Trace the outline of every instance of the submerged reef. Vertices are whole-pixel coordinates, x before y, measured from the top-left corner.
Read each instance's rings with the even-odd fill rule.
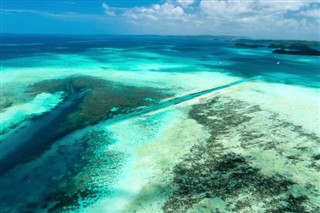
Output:
[[[93,204],[102,197],[108,195],[110,191],[110,185],[114,182],[117,177],[117,172],[121,169],[123,162],[123,153],[108,149],[109,146],[116,142],[112,137],[111,132],[99,130],[101,131],[91,131],[82,137],[79,142],[85,145],[86,149],[82,154],[81,162],[82,167],[80,168],[71,175],[64,177],[55,191],[47,195],[46,200],[48,204],[54,203],[48,210],[48,212],[63,212],[78,211]]]
[[[318,177],[319,173],[319,160],[315,160],[319,154],[317,144],[320,139],[316,135],[305,133],[302,128],[282,120],[274,113],[261,110],[259,106],[250,104],[239,100],[226,97],[217,97],[206,103],[195,105],[189,113],[190,116],[208,129],[210,136],[204,144],[198,144],[193,146],[190,151],[174,169],[174,175],[172,182],[173,193],[161,208],[165,212],[266,212],[320,212]]]
[[[320,189],[319,184],[320,155],[318,147],[319,136],[306,132],[303,128],[280,118],[277,113],[265,110],[258,105],[253,104],[225,95],[220,95],[201,103],[190,106],[174,106],[175,110],[185,113],[189,112],[189,116],[183,117],[182,123],[188,120],[187,124],[180,126],[180,122],[174,124],[170,123],[171,127],[155,138],[142,142],[143,137],[128,134],[123,138],[131,142],[121,149],[113,149],[111,147],[125,141],[117,141],[117,130],[121,125],[109,132],[93,132],[80,139],[88,145],[87,153],[83,154],[86,166],[63,187],[48,197],[48,201],[57,202],[55,206],[51,207],[50,212],[58,212],[75,211],[86,212],[92,206],[98,205],[94,209],[104,209],[107,213],[109,208],[104,202],[96,204],[103,199],[112,199],[115,181],[119,181],[123,169],[128,162],[127,150],[139,156],[135,162],[129,162],[140,166],[133,167],[137,176],[130,179],[143,178],[144,169],[157,168],[145,181],[141,189],[130,195],[130,201],[121,210],[109,212],[138,212],[193,213],[214,212],[218,213],[245,212],[269,213],[280,212],[303,213],[320,211]],[[151,115],[126,125],[145,131]],[[138,149],[131,146],[141,143]]]
[[[216,37],[100,36],[87,37],[43,36],[8,37],[2,46],[5,50],[3,57],[3,97],[0,102],[3,123],[1,127],[0,192],[0,212],[41,212],[60,213],[65,212],[148,213],[152,212],[221,213],[287,213],[320,212],[320,159],[318,123],[318,69],[318,57],[309,57],[271,54],[276,48],[291,52],[310,48],[320,51],[319,41],[254,40],[235,38]],[[236,86],[231,82],[248,77],[260,75],[266,77],[255,81]],[[220,91],[208,89],[214,87],[225,89]],[[239,47],[234,43],[243,43]]]
[[[29,86],[26,91],[27,95],[36,97],[38,95],[44,93],[54,93],[62,91],[65,95],[65,101],[50,112],[36,117],[31,117],[29,126],[35,127],[31,129],[25,128],[10,136],[4,140],[12,141],[16,140],[15,135],[20,134],[26,136],[19,139],[21,146],[1,160],[0,175],[4,174],[20,164],[28,162],[38,157],[45,151],[56,141],[74,131],[97,123],[123,113],[131,112],[140,107],[147,106],[156,103],[160,100],[171,96],[171,94],[157,89],[145,87],[135,87],[114,83],[98,78],[87,76],[73,76],[75,77],[48,80],[39,82]],[[66,107],[62,107],[65,102]],[[54,112],[59,112],[56,116]]]
[[[78,109],[68,116],[66,120],[68,126],[72,129],[74,125],[81,125],[85,126],[95,124],[103,119],[107,119],[119,114],[134,110],[133,108],[150,105],[164,98],[170,97],[171,95],[163,91],[147,87],[138,87],[128,86],[107,81],[102,79],[89,76],[77,76],[75,77],[60,79],[56,79],[40,82],[30,86],[27,91],[28,93],[35,94],[43,92],[53,93],[59,91],[64,91],[67,95],[70,91],[70,87],[76,90],[88,90],[83,100],[79,105]]]
[[[0,103],[0,110],[1,110],[0,112],[5,111],[3,110],[9,107],[13,104],[13,101],[8,98],[1,98]]]
[[[67,94],[70,93],[70,87],[77,91],[88,90],[78,107],[71,112],[61,124],[59,128],[56,131],[57,134],[64,135],[70,132],[87,126],[96,124],[101,121],[116,116],[116,115],[133,111],[138,107],[147,106],[164,98],[170,97],[171,95],[163,91],[152,88],[127,86],[107,81],[102,79],[89,76],[77,76],[63,79],[56,79],[40,82],[30,86],[27,91],[27,93],[35,95],[44,92],[53,93],[59,91],[63,91]]]

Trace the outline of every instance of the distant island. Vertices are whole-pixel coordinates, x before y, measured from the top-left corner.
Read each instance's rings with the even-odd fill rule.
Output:
[[[293,50],[277,49],[272,52],[278,54],[282,54],[299,55],[316,56],[320,56],[320,51],[313,49],[310,48],[306,49]]]
[[[301,41],[272,41],[271,45],[268,40],[261,40],[255,41],[245,40],[241,40],[241,42],[234,43],[236,47],[253,48],[265,48],[274,49],[271,53],[280,54],[300,55],[313,56],[320,56],[320,51],[309,46],[320,46],[319,42]]]

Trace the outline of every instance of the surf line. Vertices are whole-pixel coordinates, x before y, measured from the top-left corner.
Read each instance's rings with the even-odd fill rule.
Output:
[[[127,114],[121,115],[103,122],[103,125],[105,125],[109,126],[125,120],[140,116],[159,110],[185,102],[191,100],[200,96],[208,94],[214,92],[220,91],[242,84],[252,81],[258,80],[264,78],[263,76],[255,76],[253,77],[247,78],[220,86],[208,89],[178,97],[168,100],[163,101],[154,106],[146,107],[140,110],[135,111]]]

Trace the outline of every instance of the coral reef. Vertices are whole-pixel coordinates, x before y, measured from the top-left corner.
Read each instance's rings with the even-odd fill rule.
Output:
[[[317,186],[318,168],[313,165],[314,159],[319,154],[316,147],[319,139],[316,135],[306,133],[299,127],[277,118],[275,113],[263,111],[256,105],[251,105],[242,101],[225,97],[217,97],[204,104],[195,105],[190,112],[190,116],[206,127],[211,135],[205,144],[193,146],[190,151],[174,169],[173,187],[174,191],[163,207],[163,212],[302,212],[316,212],[320,210],[320,205],[317,200],[319,196],[319,187]],[[302,144],[307,147],[302,148]]]
[[[65,181],[61,181],[59,188],[53,193],[50,193],[47,197],[47,202],[56,204],[47,210],[50,212],[55,212],[78,211],[82,208],[86,208],[94,203],[99,199],[109,194],[109,187],[116,177],[117,173],[122,166],[123,160],[123,154],[121,153],[108,150],[108,147],[115,142],[109,132],[100,130],[101,131],[93,131],[88,133],[83,137],[82,137],[80,142],[84,144],[86,148],[82,155],[81,163],[82,167],[78,169],[78,171],[73,172],[73,175],[64,177]]]

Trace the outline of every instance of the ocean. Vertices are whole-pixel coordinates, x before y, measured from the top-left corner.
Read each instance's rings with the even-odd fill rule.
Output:
[[[1,115],[0,208],[2,212],[201,212],[320,212],[320,146],[320,57],[271,53],[270,44],[290,45],[301,44],[320,50],[320,42],[310,41],[285,41],[263,40],[218,36],[135,36],[97,35],[93,36],[77,35],[25,35],[3,34],[1,40]],[[258,47],[235,45],[240,42],[262,45]]]

